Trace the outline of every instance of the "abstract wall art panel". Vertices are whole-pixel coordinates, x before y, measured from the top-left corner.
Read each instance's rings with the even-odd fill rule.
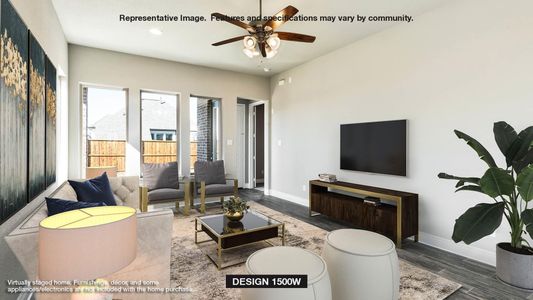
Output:
[[[46,112],[45,101],[45,58],[44,51],[30,31],[29,40],[29,150],[29,161],[29,199],[30,201],[46,189],[45,170],[45,116]]]
[[[48,57],[45,57],[45,72],[46,100],[45,98],[46,106],[46,152],[45,150],[46,158],[46,186],[48,187],[56,181],[56,69]]]
[[[27,185],[28,115],[28,30],[22,20],[8,0],[1,0],[0,9],[0,222],[2,222],[26,205],[28,197]]]

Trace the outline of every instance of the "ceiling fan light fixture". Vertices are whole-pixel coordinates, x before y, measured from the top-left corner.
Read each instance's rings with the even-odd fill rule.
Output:
[[[246,36],[243,40],[244,46],[245,48],[250,49],[250,50],[255,48],[257,44],[257,39],[255,37],[251,36]]]
[[[291,32],[277,32],[277,29],[288,21],[292,20],[294,16],[298,13],[298,9],[290,5],[286,7],[265,21],[262,12],[262,1],[259,1],[260,6],[259,13],[260,18],[251,20],[250,22],[246,23],[217,12],[211,14],[212,17],[222,20],[246,30],[247,34],[217,42],[212,44],[214,46],[219,46],[240,41],[242,41],[244,45],[243,53],[250,58],[261,56],[270,59],[276,55],[281,44],[281,40],[298,42],[311,43],[315,42],[315,36],[308,35]]]
[[[271,49],[276,50],[279,48],[281,41],[277,34],[273,34],[269,36],[266,42],[270,47]]]
[[[269,47],[267,47],[266,50],[266,58],[269,59],[273,58],[277,53],[277,50],[273,49]]]
[[[255,48],[251,49],[247,48],[244,48],[243,51],[244,54],[250,58],[252,58],[259,55],[260,54]]]

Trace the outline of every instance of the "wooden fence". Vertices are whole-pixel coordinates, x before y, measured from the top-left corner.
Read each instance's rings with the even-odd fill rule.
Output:
[[[143,163],[163,163],[167,162],[176,161],[177,157],[177,145],[176,141],[143,141],[142,144],[143,153],[142,154],[143,159]]]
[[[191,140],[190,145],[190,166],[191,170],[194,166],[195,161],[196,163],[197,157],[197,142],[192,142]]]
[[[87,158],[88,167],[93,167],[116,166],[118,172],[125,172],[125,148],[126,142],[122,140],[87,140],[87,152],[88,160]]]
[[[118,172],[125,172],[125,153],[126,141],[114,140],[89,140],[87,143],[88,167],[118,166],[117,167]],[[142,159],[143,163],[162,163],[176,161],[177,157],[177,145],[176,141],[142,141]],[[197,142],[190,142],[190,163],[192,167],[197,159]]]

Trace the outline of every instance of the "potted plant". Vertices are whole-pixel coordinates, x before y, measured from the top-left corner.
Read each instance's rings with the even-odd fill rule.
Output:
[[[249,208],[246,203],[246,200],[242,199],[239,197],[235,197],[231,196],[228,200],[223,202],[223,210],[226,217],[231,221],[237,221],[241,220],[244,216],[244,214],[247,210]]]
[[[469,244],[493,233],[500,225],[504,216],[510,226],[510,242],[498,244],[496,250],[496,273],[501,280],[515,286],[528,289],[533,289],[533,249],[525,238],[528,233],[533,239],[533,209],[527,207],[533,197],[533,126],[527,128],[518,134],[507,122],[496,122],[493,128],[495,140],[506,160],[506,167],[499,168],[488,150],[476,140],[468,135],[458,130],[454,131],[458,138],[465,141],[489,167],[481,177],[461,177],[442,173],[438,174],[438,178],[456,180],[456,192],[467,191],[483,193],[492,199],[492,203],[481,203],[469,209],[456,220],[452,238],[457,243],[462,242]]]

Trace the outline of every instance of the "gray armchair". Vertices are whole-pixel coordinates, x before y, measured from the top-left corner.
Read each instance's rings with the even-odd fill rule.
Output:
[[[179,200],[184,201],[184,207],[183,212],[186,216],[189,214],[191,199],[191,192],[189,180],[179,183],[179,175],[177,162],[168,162],[170,163],[150,164],[143,164],[143,183],[141,187],[141,210],[146,211],[149,204],[154,203],[175,202],[177,213],[179,210]]]
[[[194,165],[195,178],[194,183],[194,193],[196,196],[200,196],[201,203],[200,208],[200,213],[205,213],[205,198],[220,197],[220,201],[223,202],[225,196],[238,196],[238,180],[226,178],[223,160],[213,161],[214,162],[206,161],[196,161]],[[228,184],[231,180],[233,184]]]

